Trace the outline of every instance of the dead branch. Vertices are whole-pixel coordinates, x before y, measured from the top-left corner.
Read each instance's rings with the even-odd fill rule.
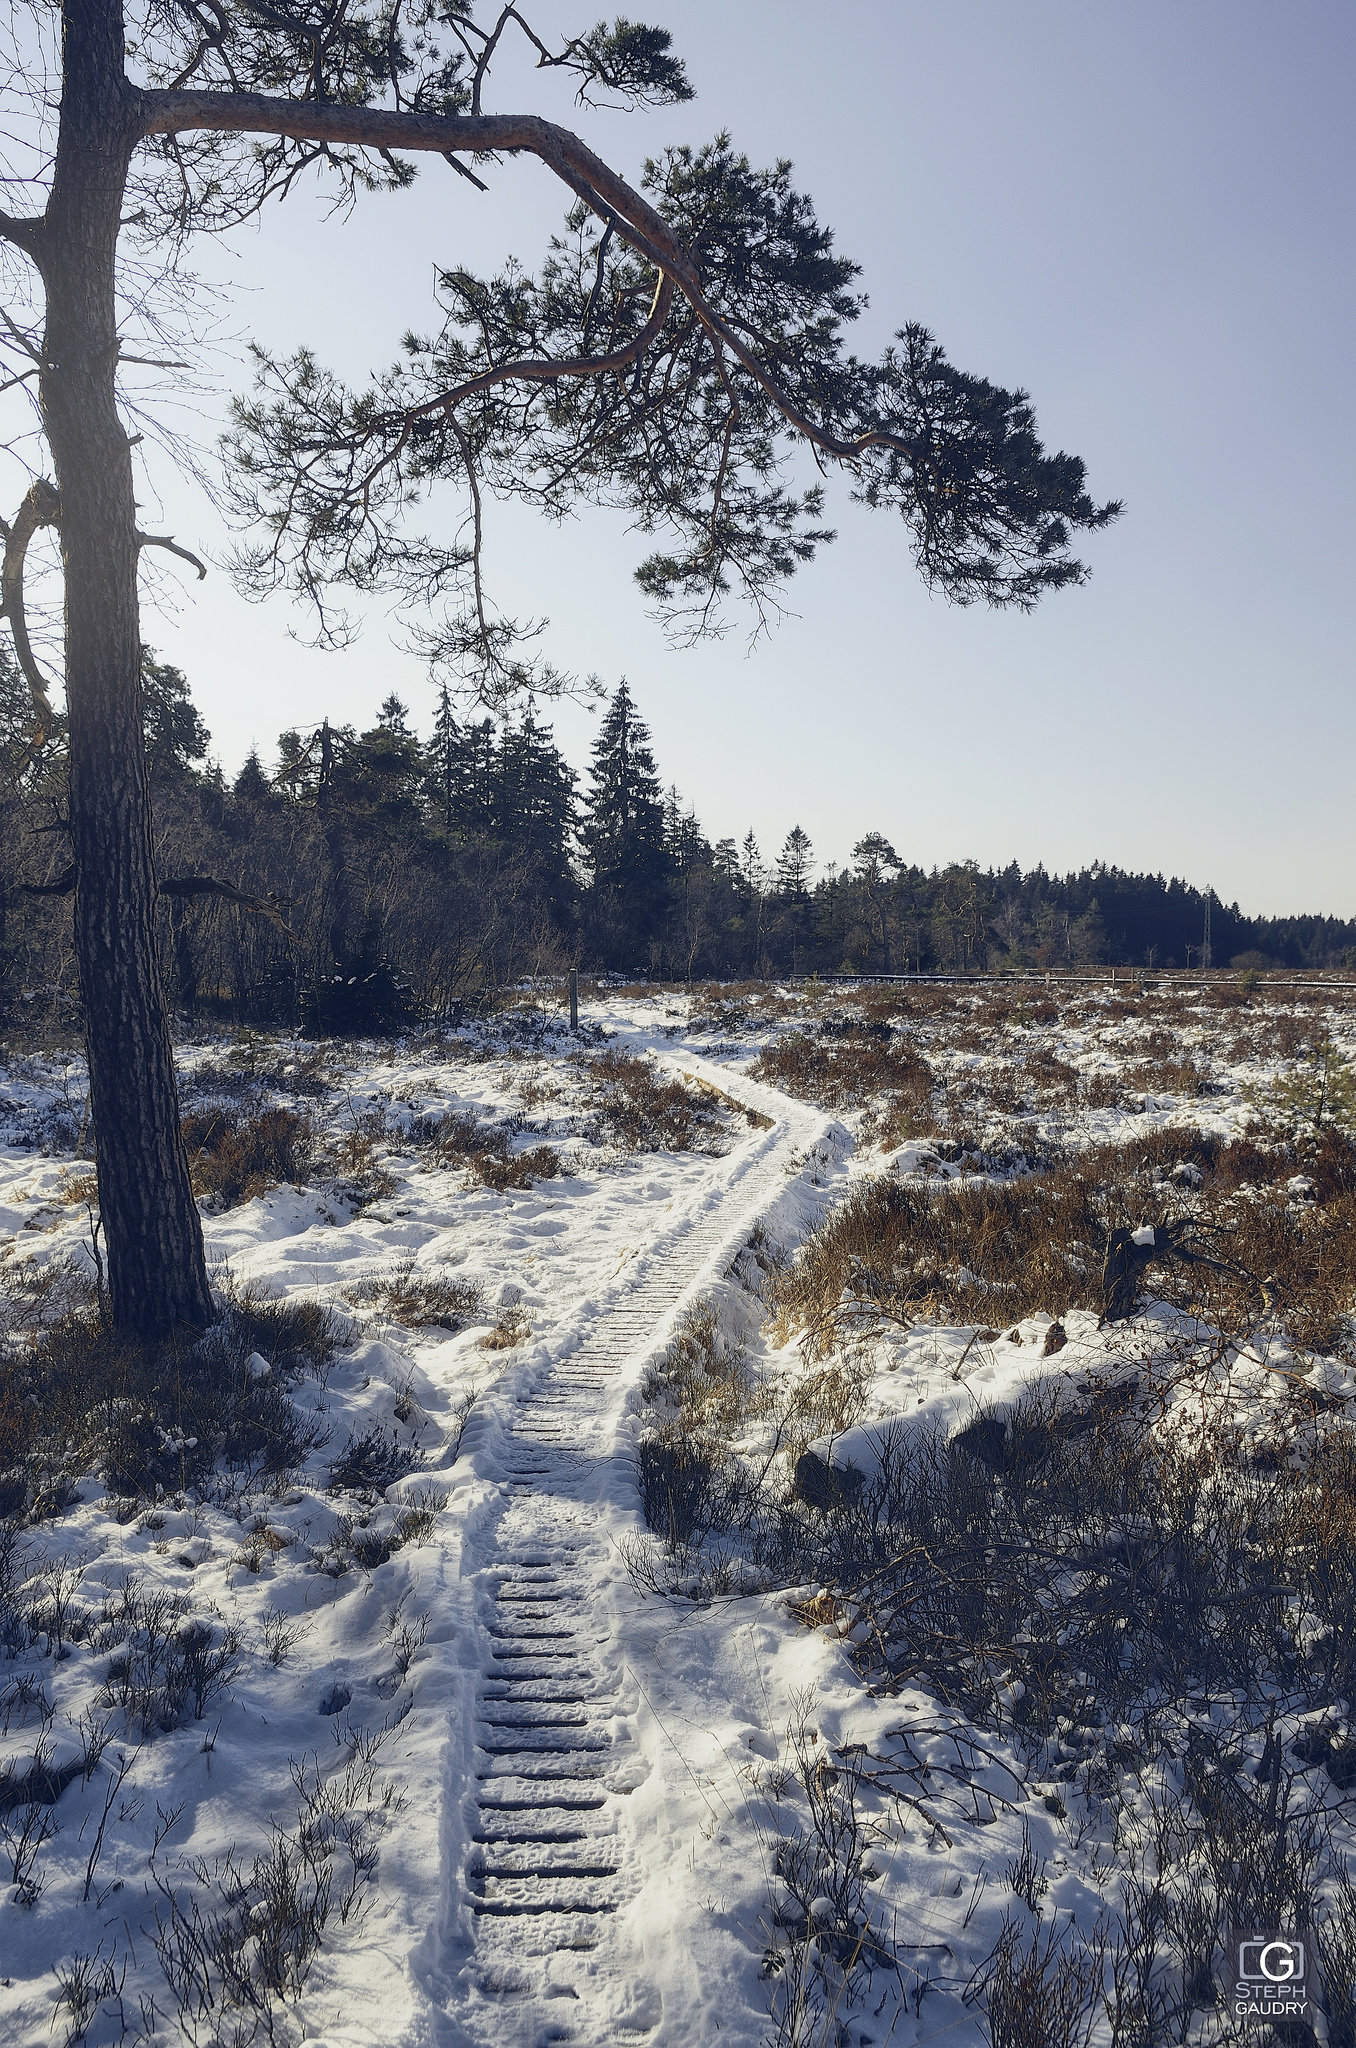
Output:
[[[161,879],[158,884],[159,893],[163,896],[178,899],[197,897],[215,897],[269,918],[288,939],[293,936],[283,918],[278,903],[252,896],[216,878],[191,876]]]
[[[72,863],[54,881],[45,884],[19,883],[15,886],[22,892],[37,895],[51,895],[64,896],[74,892],[77,880],[76,869]]]
[[[283,917],[278,903],[252,896],[216,878],[191,876],[163,879],[157,884],[160,895],[171,898],[215,897],[268,918],[290,940],[293,936]],[[54,880],[45,884],[21,883],[16,885],[19,890],[29,894],[62,896],[72,894],[77,886],[77,872],[73,863]]]
[[[205,580],[208,572],[205,564],[193,553],[175,542],[172,537],[148,535],[138,531],[136,538],[139,547],[155,547],[163,549],[185,560],[197,569],[199,580]]]
[[[29,488],[11,525],[0,524],[4,540],[3,558],[0,562],[0,612],[10,620],[17,658],[30,688],[38,720],[30,747],[30,756],[47,741],[55,715],[48,693],[49,686],[36,662],[27,627],[23,587],[26,552],[34,534],[42,528],[59,524],[60,496],[54,484],[40,477]]]

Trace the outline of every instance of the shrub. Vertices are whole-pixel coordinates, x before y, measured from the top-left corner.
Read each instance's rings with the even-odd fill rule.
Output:
[[[323,1439],[323,1429],[300,1412],[287,1394],[288,1382],[304,1371],[321,1369],[334,1346],[333,1320],[315,1303],[275,1303],[247,1295],[227,1303],[220,1321],[201,1336],[190,1332],[150,1346],[116,1336],[87,1310],[68,1314],[0,1356],[0,1418],[11,1418],[3,1452],[33,1513],[50,1512],[73,1477],[94,1466],[114,1491],[130,1497],[205,1482],[218,1465],[230,1485],[279,1484]],[[271,1354],[271,1371],[262,1375],[248,1363],[259,1350]]]
[[[412,1256],[399,1262],[391,1273],[354,1284],[346,1290],[348,1300],[374,1307],[407,1328],[431,1326],[457,1332],[482,1316],[484,1309],[483,1288],[477,1283],[457,1280],[425,1270],[416,1270]]]
[[[128,1588],[107,1615],[100,1635],[102,1648],[113,1638],[121,1638],[121,1647],[110,1662],[99,1696],[100,1705],[121,1711],[128,1733],[135,1730],[140,1740],[174,1727],[190,1716],[200,1721],[216,1698],[228,1690],[239,1668],[240,1637],[232,1627],[219,1631],[205,1619],[184,1620],[186,1603],[167,1592],[142,1596],[136,1588]]]
[[[181,1120],[195,1194],[215,1208],[225,1209],[253,1199],[280,1183],[305,1180],[315,1157],[315,1134],[308,1118],[278,1107],[247,1118],[224,1108],[191,1112]]]
[[[424,1132],[425,1141],[443,1162],[463,1164],[480,1182],[498,1192],[530,1188],[535,1181],[559,1176],[565,1170],[560,1156],[551,1146],[540,1146],[515,1154],[509,1130],[482,1126],[476,1118],[462,1111],[453,1111],[436,1120]]]
[[[366,1038],[388,1036],[407,1028],[418,1014],[413,991],[399,980],[390,961],[357,954],[335,964],[334,973],[318,977],[301,994],[302,1033],[309,1038],[334,1037]]]
[[[713,1091],[703,1090],[678,1079],[663,1079],[650,1059],[611,1050],[583,1063],[593,1102],[611,1141],[628,1152],[717,1151],[725,1128],[725,1112]]]
[[[487,1151],[472,1155],[468,1163],[482,1183],[496,1192],[530,1189],[536,1181],[559,1176],[564,1169],[558,1153],[551,1146],[540,1146],[521,1153]]]
[[[400,1443],[396,1434],[376,1422],[360,1434],[351,1432],[341,1454],[330,1467],[328,1483],[330,1492],[348,1491],[372,1501],[394,1482],[416,1468],[420,1461],[416,1450]]]
[[[1306,1057],[1296,1063],[1292,1071],[1253,1093],[1252,1099],[1263,1120],[1291,1140],[1309,1144],[1334,1131],[1348,1138],[1356,1136],[1356,1071],[1326,1029],[1317,1037]]]
[[[508,1305],[498,1310],[493,1326],[479,1339],[479,1347],[488,1350],[501,1350],[513,1348],[527,1341],[531,1333],[531,1321],[526,1311],[514,1305]]]

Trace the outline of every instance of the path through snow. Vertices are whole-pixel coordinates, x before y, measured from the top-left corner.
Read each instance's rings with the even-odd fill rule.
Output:
[[[474,1587],[479,1678],[472,1719],[446,1757],[445,1896],[440,1937],[424,1945],[420,1968],[436,2013],[434,2037],[503,2048],[653,2039],[663,2016],[662,1987],[647,1971],[624,1908],[641,1886],[647,1846],[628,1799],[653,1766],[636,1742],[637,1683],[626,1668],[615,1622],[617,1602],[629,1596],[616,1542],[634,1522],[634,1480],[617,1435],[628,1395],[686,1303],[719,1275],[805,1158],[831,1143],[829,1120],[782,1095],[690,1058],[675,1064],[774,1122],[717,1167],[705,1212],[654,1242],[624,1282],[584,1306],[537,1385],[520,1393],[478,1454],[479,1469],[496,1457],[503,1475],[502,1503],[462,1551],[461,1576]]]

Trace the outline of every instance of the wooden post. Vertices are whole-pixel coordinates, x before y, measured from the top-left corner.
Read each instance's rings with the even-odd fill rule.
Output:
[[[569,979],[570,1030],[577,1033],[578,1027],[578,970],[570,970]]]

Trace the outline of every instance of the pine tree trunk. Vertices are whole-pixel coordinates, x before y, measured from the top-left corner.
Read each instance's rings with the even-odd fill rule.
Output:
[[[142,726],[135,500],[130,445],[116,408],[116,243],[135,126],[136,96],[123,77],[123,20],[117,0],[65,0],[64,85],[56,166],[39,256],[48,298],[41,403],[61,501],[60,529],[66,592],[66,679],[70,742],[70,815],[76,878],[75,945],[84,1009],[110,1299],[117,1328],[147,1338],[212,1319],[200,1224],[180,1133],[177,1090],[154,936],[155,881]]]

